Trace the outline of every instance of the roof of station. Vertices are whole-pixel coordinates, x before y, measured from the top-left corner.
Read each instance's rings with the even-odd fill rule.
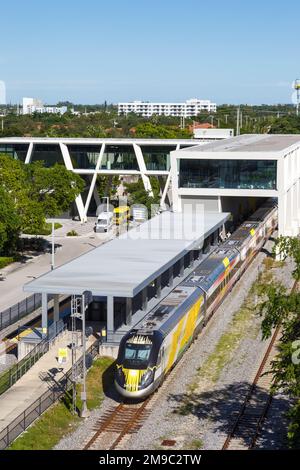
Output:
[[[218,152],[222,153],[227,152],[285,152],[295,145],[299,147],[300,145],[300,134],[293,134],[289,135],[279,134],[243,134],[245,135],[237,136],[232,138],[219,141],[215,141],[207,144],[204,146],[194,146],[177,152]]]
[[[110,145],[130,145],[134,144],[141,145],[172,145],[176,146],[177,144],[189,146],[199,145],[199,139],[196,140],[192,139],[163,139],[141,138],[70,138],[61,137],[59,138],[43,137],[5,137],[0,139],[0,143],[4,143],[25,144],[29,143],[40,144],[55,144],[64,143],[69,145],[73,144],[84,145],[98,145],[104,143]]]
[[[94,296],[104,296],[133,297],[170,267],[193,247],[201,246],[202,241],[224,223],[229,217],[230,213],[204,212],[191,216],[187,213],[164,212],[122,235],[110,241],[34,280],[24,286],[24,291],[29,292],[55,294],[80,294],[86,290],[91,290]]]

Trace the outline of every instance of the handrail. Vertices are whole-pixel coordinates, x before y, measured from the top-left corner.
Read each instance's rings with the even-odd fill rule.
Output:
[[[6,391],[24,375],[45,353],[49,351],[51,344],[55,338],[56,338],[68,327],[61,320],[55,323],[55,331],[54,336],[49,327],[48,335],[44,338],[23,358],[18,362],[5,371],[0,375],[0,395]]]

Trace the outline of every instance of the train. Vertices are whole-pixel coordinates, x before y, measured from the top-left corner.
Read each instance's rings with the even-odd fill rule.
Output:
[[[276,200],[268,199],[235,231],[209,255],[151,311],[125,335],[120,342],[116,364],[114,381],[116,389],[123,398],[144,399],[153,393],[161,384],[166,376],[176,364],[219,306],[277,226],[278,216],[278,209]]]

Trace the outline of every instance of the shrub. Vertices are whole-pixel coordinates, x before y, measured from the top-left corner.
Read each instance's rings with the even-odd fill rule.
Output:
[[[78,233],[74,230],[72,230],[68,232],[67,235],[68,236],[78,236]]]

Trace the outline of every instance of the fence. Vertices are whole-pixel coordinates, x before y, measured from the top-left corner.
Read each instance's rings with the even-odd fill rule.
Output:
[[[63,330],[66,326],[62,319],[57,322],[52,324],[49,328],[47,337],[38,343],[25,357],[15,364],[2,374],[0,376],[0,395],[6,391],[29,370],[46,352],[48,352],[52,344],[55,339]]]
[[[42,294],[33,294],[33,295],[25,299],[0,313],[0,331],[14,323],[23,318],[34,311],[41,306],[42,302]],[[47,299],[50,300],[50,295]]]
[[[0,451],[6,448],[23,432],[45,411],[60,398],[71,388],[72,384],[71,378],[72,370],[69,370],[58,383],[54,383],[53,388],[48,390],[43,394],[23,412],[10,424],[0,432]],[[99,339],[86,352],[90,353],[94,359],[98,354],[99,346]],[[82,357],[76,363],[79,369],[82,367]]]

